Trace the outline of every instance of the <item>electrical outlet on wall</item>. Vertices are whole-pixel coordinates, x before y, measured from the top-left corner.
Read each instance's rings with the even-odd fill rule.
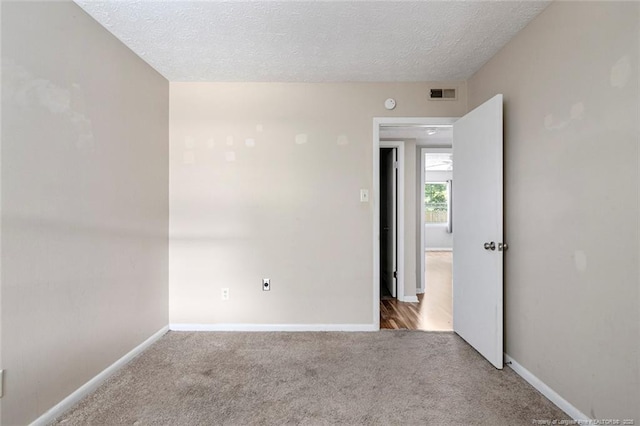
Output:
[[[228,300],[229,298],[229,288],[222,288],[222,296],[221,294],[222,300]]]

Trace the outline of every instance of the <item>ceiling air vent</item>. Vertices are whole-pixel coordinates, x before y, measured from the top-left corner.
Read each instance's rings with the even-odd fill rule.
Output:
[[[429,100],[454,100],[457,98],[456,89],[454,88],[439,88],[437,89],[430,89],[430,93]]]

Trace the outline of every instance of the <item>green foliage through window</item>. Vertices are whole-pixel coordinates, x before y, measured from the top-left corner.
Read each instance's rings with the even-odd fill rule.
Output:
[[[425,210],[425,223],[447,223],[448,219],[448,191],[446,182],[431,182],[425,184],[424,194]]]

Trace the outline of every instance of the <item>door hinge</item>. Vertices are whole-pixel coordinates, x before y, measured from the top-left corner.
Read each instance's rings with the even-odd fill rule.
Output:
[[[508,244],[506,243],[498,243],[498,251],[504,251],[508,250]]]
[[[396,278],[397,280],[397,271],[394,271],[393,274],[393,278]]]
[[[4,397],[3,396],[3,391],[4,385],[3,387],[4,370],[0,370],[0,398]]]
[[[394,161],[394,168],[397,169],[398,169],[398,161]]]

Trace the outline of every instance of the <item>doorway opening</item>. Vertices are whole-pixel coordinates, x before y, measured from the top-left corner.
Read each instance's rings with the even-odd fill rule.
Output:
[[[380,154],[381,134],[384,127],[409,126],[435,129],[451,128],[456,140],[452,141],[453,155],[456,163],[454,189],[452,198],[454,245],[452,300],[453,304],[453,330],[497,368],[503,368],[503,255],[508,246],[503,239],[503,96],[498,94],[459,119],[443,118],[373,118],[373,182],[374,186],[373,209],[373,328],[380,329],[380,213],[377,208],[380,194]],[[418,292],[424,271],[423,266],[413,269],[413,255],[422,266],[425,262],[424,244],[417,244],[416,239],[424,240],[424,229],[416,230],[414,224],[423,220],[417,208],[410,207],[407,211],[416,212],[416,222],[407,214],[409,232],[414,231],[414,236],[406,235],[406,257],[409,261],[406,283],[399,276],[398,291],[406,300]],[[417,193],[425,190],[419,185],[414,185],[417,178],[409,180],[409,204],[421,199]],[[411,143],[405,138],[408,150],[415,152],[418,145],[414,137]],[[422,155],[415,155],[409,164],[421,161]],[[398,263],[402,266],[404,257],[398,252]],[[422,168],[413,176],[423,176]]]
[[[380,300],[387,300],[396,299],[398,295],[397,288],[397,244],[398,240],[397,223],[398,200],[397,195],[398,165],[397,154],[398,148],[384,148],[380,147],[380,201],[379,205],[380,213]]]
[[[375,199],[380,201],[376,204],[378,240],[376,246],[379,260],[377,264],[377,288],[376,303],[380,303],[383,299],[388,301],[405,300],[405,177],[405,143],[401,141],[393,141],[385,140],[378,143],[375,168],[378,172],[375,188]]]
[[[424,224],[419,217],[424,195],[422,147],[443,147],[442,135],[451,135],[450,128],[455,119],[445,118],[382,118],[374,120],[374,222],[375,230],[374,255],[376,288],[374,295],[374,319],[378,328],[426,330],[429,324],[424,318],[424,310],[421,303],[424,291],[424,272],[425,255],[423,241]],[[394,192],[398,195],[403,192],[402,199],[393,197]],[[450,139],[445,143],[450,150],[451,144]],[[443,133],[434,136],[441,128]]]
[[[453,181],[453,158],[451,148],[421,148],[421,187],[423,191],[421,195],[421,215],[422,247],[424,255],[422,281],[419,289],[423,324],[424,330],[443,331],[453,331],[452,275],[453,255],[452,191]]]

